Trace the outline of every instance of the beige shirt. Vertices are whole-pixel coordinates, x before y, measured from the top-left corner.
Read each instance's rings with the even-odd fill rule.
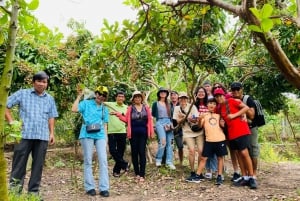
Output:
[[[225,140],[225,136],[220,126],[220,115],[215,113],[211,113],[209,112],[204,114],[204,119],[203,117],[204,124],[203,124],[205,131],[205,141],[210,142],[220,142]]]
[[[182,127],[183,133],[183,138],[190,137],[196,137],[200,135],[203,135],[203,130],[199,132],[193,132],[187,122],[185,122]],[[173,119],[180,121],[181,119],[179,114],[182,114],[180,107],[181,106],[177,106],[174,108]],[[199,117],[199,113],[196,107],[196,106],[193,105],[191,110],[189,114],[189,117],[196,116],[194,117]],[[185,108],[182,108],[185,113],[187,113],[188,112],[190,107],[191,107],[191,103],[190,105],[189,102]]]

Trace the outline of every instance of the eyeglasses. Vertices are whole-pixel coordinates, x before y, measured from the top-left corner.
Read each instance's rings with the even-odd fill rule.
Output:
[[[241,89],[239,88],[231,88],[231,91],[239,91]]]

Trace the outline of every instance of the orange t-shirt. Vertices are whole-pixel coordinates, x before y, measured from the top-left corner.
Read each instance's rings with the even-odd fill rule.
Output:
[[[204,126],[205,132],[205,141],[210,142],[220,142],[225,140],[226,139],[224,134],[220,126],[220,115],[215,113],[213,113],[207,112],[209,113],[205,113],[203,121],[204,121],[203,128]]]

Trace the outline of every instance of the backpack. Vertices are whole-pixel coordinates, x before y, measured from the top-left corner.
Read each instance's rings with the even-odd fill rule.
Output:
[[[253,98],[253,100],[255,104],[255,116],[253,120],[258,127],[262,126],[266,124],[265,121],[265,117],[261,103],[260,104],[259,100],[254,100]],[[243,102],[243,103],[247,104],[247,101],[250,96],[248,95],[244,95],[242,100]]]

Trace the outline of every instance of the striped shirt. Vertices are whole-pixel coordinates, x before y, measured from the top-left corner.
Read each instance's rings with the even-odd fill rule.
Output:
[[[22,121],[22,139],[35,139],[49,141],[49,119],[52,118],[58,117],[58,113],[56,107],[55,102],[52,96],[45,92],[40,96],[37,94],[33,88],[30,89],[23,89],[19,90],[10,96],[9,95],[6,107],[10,109],[11,108],[16,105],[20,106],[19,107],[19,114]]]
[[[95,99],[90,99],[88,100],[84,100],[79,103],[78,110],[82,115],[84,122],[82,125],[80,132],[79,139],[85,138],[100,139],[106,139],[106,133],[104,129],[104,124],[107,124],[109,119],[109,113],[107,107],[102,104],[100,106],[96,103]],[[86,125],[95,124],[93,123],[98,123],[102,126],[99,132],[91,133],[87,133],[86,130]]]

